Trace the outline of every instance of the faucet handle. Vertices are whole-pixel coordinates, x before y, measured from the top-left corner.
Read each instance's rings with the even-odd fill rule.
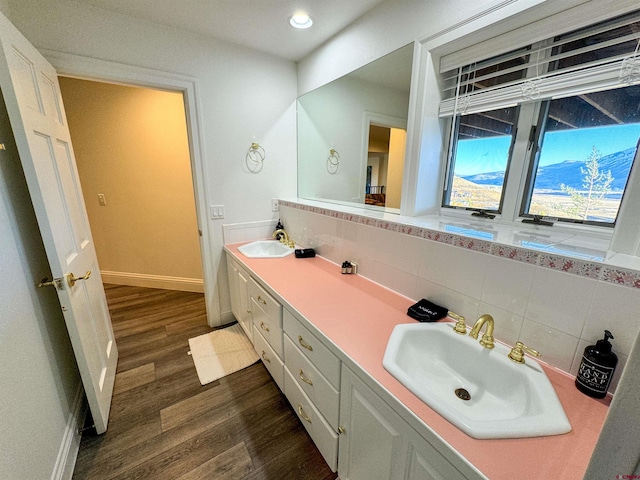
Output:
[[[526,353],[534,357],[540,357],[541,355],[539,352],[523,344],[522,342],[518,341],[512,349],[508,355],[509,359],[517,363],[524,364],[525,362],[524,354]]]
[[[454,312],[448,311],[448,316],[454,320],[456,320],[456,323],[453,329],[456,333],[463,335],[466,335],[467,332],[465,320],[465,317],[455,314]]]

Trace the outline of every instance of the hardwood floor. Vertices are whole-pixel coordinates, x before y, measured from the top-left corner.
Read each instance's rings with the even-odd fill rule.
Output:
[[[73,479],[127,479],[142,478],[165,479],[292,479],[327,480],[336,478],[322,458],[285,398],[260,361],[250,367],[204,386],[200,385],[191,357],[187,354],[189,338],[212,331],[206,322],[203,294],[123,286],[105,285],[120,357],[107,433],[98,436],[90,430],[83,435]]]

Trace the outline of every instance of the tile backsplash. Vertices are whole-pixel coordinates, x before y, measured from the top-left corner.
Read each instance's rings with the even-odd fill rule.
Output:
[[[223,232],[223,240],[225,245],[252,241],[271,238],[272,233],[273,233],[278,220],[269,220],[265,221],[249,222],[244,223],[230,224],[226,224],[222,226]]]
[[[317,208],[288,201],[280,201],[280,216],[287,230],[299,246],[315,248],[319,255],[337,264],[347,259],[359,263],[359,274],[412,299],[427,298],[467,318],[471,325],[480,314],[489,313],[495,318],[495,338],[511,346],[518,340],[543,353],[542,360],[572,375],[576,375],[583,349],[602,337],[604,329],[611,330],[616,338],[612,343],[620,361],[610,390],[614,390],[640,327],[640,285],[636,276],[595,262],[569,259],[562,257],[411,226],[340,213],[329,208]]]

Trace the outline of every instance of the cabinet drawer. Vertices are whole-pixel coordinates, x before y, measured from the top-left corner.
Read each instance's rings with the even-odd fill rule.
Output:
[[[298,348],[325,377],[332,384],[334,388],[339,389],[340,383],[340,360],[287,310],[285,308],[284,313],[284,331]]]
[[[260,333],[254,325],[254,347],[261,359],[263,363],[280,389],[280,390],[284,392],[284,382],[283,378],[284,368],[284,364],[280,358],[269,345],[262,335]]]
[[[283,345],[283,336],[281,328],[281,325],[279,325],[259,307],[255,299],[251,298],[253,322],[256,329],[269,344],[280,358],[284,358]]]
[[[328,423],[337,431],[338,427],[339,411],[339,393],[306,357],[302,354],[289,337],[285,335],[284,342],[285,358],[284,356],[286,366],[301,388],[324,416]]]
[[[297,415],[325,460],[333,472],[337,470],[338,436],[332,429],[305,394],[299,387],[296,381],[285,368],[284,378],[285,388],[284,392]]]
[[[248,287],[250,296],[256,303],[252,307],[256,306],[265,313],[278,328],[282,329],[282,305],[269,294],[252,278],[250,278]],[[255,315],[254,307],[251,312]]]

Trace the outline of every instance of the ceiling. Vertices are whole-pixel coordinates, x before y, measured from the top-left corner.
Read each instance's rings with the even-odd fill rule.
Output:
[[[178,0],[81,0],[83,3],[125,15],[219,39],[261,51],[289,60],[298,61],[378,4],[384,0]],[[288,20],[291,15],[303,12],[308,14],[314,19],[314,25],[308,30],[296,30],[289,25]]]

